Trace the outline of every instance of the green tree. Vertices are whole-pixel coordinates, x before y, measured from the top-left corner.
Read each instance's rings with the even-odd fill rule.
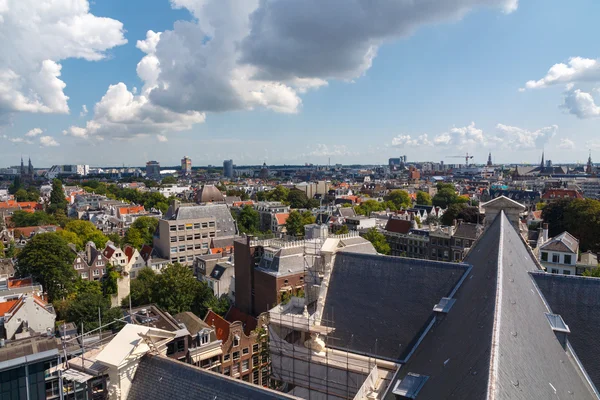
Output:
[[[454,220],[462,219],[465,222],[476,223],[480,222],[479,211],[478,207],[472,207],[467,205],[463,203],[456,203],[450,205],[441,218],[442,224],[448,226],[452,225]]]
[[[443,208],[447,208],[451,204],[456,202],[458,197],[454,188],[450,188],[444,187],[436,193],[432,200],[432,204],[439,207]]]
[[[290,190],[280,185],[277,185],[272,191],[268,192],[267,197],[268,200],[273,201],[280,201],[282,202],[287,201]]]
[[[129,244],[138,249],[141,249],[144,244],[151,245],[153,244],[153,237],[159,222],[157,218],[149,217],[139,217],[134,222],[126,233],[125,235],[124,242]]]
[[[386,200],[391,201],[395,205],[396,209],[409,208],[413,205],[410,197],[408,193],[404,190],[393,190],[387,196]]]
[[[210,309],[217,314],[223,317],[228,311],[231,306],[231,302],[227,295],[223,295],[219,298],[213,295],[214,296],[210,296],[204,301],[202,306],[206,308],[207,310]]]
[[[348,229],[347,225],[342,225],[341,228],[336,231],[336,234],[347,234],[349,233],[349,229]]]
[[[122,247],[125,243],[124,238],[122,237],[117,233],[110,233],[106,235],[110,241],[114,243],[116,247]]]
[[[543,210],[546,204],[543,202],[540,202],[536,203],[536,210]]]
[[[376,200],[368,200],[363,202],[359,205],[355,207],[356,213],[360,215],[370,216],[371,213],[377,211],[381,211],[385,209],[385,204]]]
[[[4,258],[5,256],[5,247],[3,243],[3,242],[0,241],[0,258]]]
[[[23,187],[23,185],[21,181],[20,176],[16,175],[14,179],[12,184],[8,187],[9,194],[14,194]]]
[[[416,195],[416,203],[419,205],[432,205],[432,200],[431,196],[427,193],[422,191],[418,191]]]
[[[50,203],[47,210],[50,214],[55,214],[59,209],[66,213],[66,210],[68,203],[65,196],[64,189],[62,183],[59,179],[54,179],[52,183],[52,188],[50,198]]]
[[[177,184],[177,178],[176,178],[173,176],[165,176],[167,177],[163,178],[161,183],[164,185],[168,185]]]
[[[29,201],[29,193],[23,188],[22,188],[18,190],[17,191],[14,195],[15,199],[19,202],[24,202]]]
[[[11,240],[5,252],[5,256],[8,258],[16,258],[19,253],[19,251],[16,246],[14,240]]]
[[[84,244],[77,234],[73,232],[69,231],[63,229],[57,232],[56,233],[64,239],[68,243],[75,245],[76,249],[80,251],[84,249]]]
[[[260,224],[260,215],[252,206],[248,205],[244,205],[238,214],[234,213],[234,218],[236,219],[240,233],[244,233],[253,234],[259,232]]]
[[[83,323],[84,333],[99,327],[99,316],[103,325],[105,325],[117,319],[123,318],[122,311],[118,308],[111,308],[111,301],[100,293],[93,292],[89,293],[81,292],[73,300],[68,302],[65,308],[66,321],[75,323],[80,330]]]
[[[36,226],[56,224],[56,219],[52,216],[43,211],[36,211],[33,213],[25,212],[27,211],[18,210],[13,213],[11,218],[11,222],[14,227],[23,227]]]
[[[112,295],[116,295],[118,292],[118,281],[121,277],[119,273],[116,269],[112,264],[108,264],[107,267],[105,276],[102,279],[102,291],[104,295],[108,298]]]
[[[290,205],[291,208],[299,209],[300,208],[306,208],[308,204],[309,200],[305,192],[297,189],[293,189],[288,192],[287,201]]]
[[[377,230],[378,229],[374,227],[369,229],[363,237],[371,242],[378,253],[389,255],[391,251],[390,247],[385,237],[382,233]]]
[[[89,241],[93,241],[98,249],[103,249],[108,241],[108,237],[103,234],[100,230],[98,230],[94,224],[88,221],[78,220],[72,220],[65,226],[65,230],[71,232],[75,233],[79,238],[84,246]]]
[[[302,215],[296,210],[292,210],[289,214],[288,218],[286,222],[286,230],[287,234],[291,236],[295,236],[299,237],[304,236],[304,220]]]
[[[158,275],[152,270],[146,267],[139,272],[136,279],[131,280],[130,285],[130,292],[131,302],[133,306],[138,306],[157,302],[158,300],[155,296],[154,291],[157,281]],[[124,299],[123,306],[128,305],[128,299]]]
[[[75,280],[76,274],[73,268],[73,262],[75,255],[68,246],[64,238],[55,233],[42,233],[34,236],[26,245],[18,255],[17,270],[19,276],[32,276],[34,280],[40,283],[48,294],[50,300],[58,299],[69,292]]]

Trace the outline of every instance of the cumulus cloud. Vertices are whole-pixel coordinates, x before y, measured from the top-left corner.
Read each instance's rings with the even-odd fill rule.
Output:
[[[204,121],[205,113],[262,108],[281,113],[298,113],[302,105],[301,94],[326,85],[330,79],[350,80],[362,76],[371,65],[381,44],[410,34],[421,26],[446,21],[455,21],[477,7],[491,7],[508,13],[516,9],[519,0],[431,0],[424,2],[391,1],[367,2],[360,0],[332,0],[325,3],[319,0],[171,0],[172,7],[189,9],[195,19],[191,21],[177,21],[171,30],[160,32],[148,31],[145,39],[137,42],[136,47],[144,53],[135,71],[144,83],[139,95],[134,91],[127,91],[122,83],[111,86],[101,103],[119,87],[120,99],[127,99],[128,117],[117,111],[102,114],[108,105],[96,105],[93,118],[85,126],[87,136],[102,132],[106,135],[127,136],[151,133],[164,135],[172,130],[188,129],[192,124]]]
[[[108,49],[126,43],[123,33],[123,24],[115,19],[96,17],[89,12],[88,0],[59,0],[48,2],[36,0],[2,0],[0,4],[0,35],[3,45],[0,54],[0,112],[9,112],[18,111],[48,113],[69,113],[69,108],[67,102],[68,98],[63,91],[66,85],[60,78],[62,69],[59,61],[70,58],[82,58],[89,61],[95,61],[104,58]]]
[[[565,84],[577,82],[593,82],[600,81],[600,59],[591,59],[579,57],[571,57],[567,64],[559,63],[552,66],[544,77],[538,80],[531,80],[526,83],[525,88],[530,89],[542,88],[557,84]]]
[[[2,138],[7,140],[11,142],[12,143],[19,143],[32,144],[34,143],[29,140],[24,138],[16,137],[9,137],[6,135],[2,135]]]
[[[315,148],[306,155],[309,156],[322,157],[339,156],[346,156],[356,154],[353,152],[349,151],[346,145],[335,145],[331,146],[324,144],[316,144]]]
[[[53,137],[49,136],[41,136],[39,140],[41,146],[46,147],[54,147],[59,146],[59,144]]]
[[[84,117],[88,114],[88,110],[86,105],[84,105],[86,104],[82,105],[82,109],[80,113],[80,117]]]
[[[160,142],[167,142],[168,140],[168,138],[164,135],[162,135],[158,134],[157,136],[157,140]]]
[[[566,90],[561,108],[581,119],[600,117],[600,106],[597,105],[594,98],[591,93],[585,92],[580,89],[572,89]]]
[[[499,132],[496,138],[503,148],[518,150],[538,149],[542,148],[554,137],[558,130],[557,124],[531,131],[523,128],[501,124],[497,124],[496,129]]]
[[[396,147],[407,147],[430,146],[454,148],[460,150],[466,149],[489,148],[498,148],[516,150],[525,150],[539,148],[543,148],[557,132],[558,126],[554,125],[546,127],[533,131],[518,127],[501,124],[497,124],[493,133],[487,133],[479,128],[473,122],[465,127],[454,127],[448,131],[439,134],[435,136],[430,140],[428,134],[423,134],[414,138],[410,135],[404,134],[393,137],[391,146]]]
[[[423,134],[413,138],[411,135],[406,134],[402,134],[397,136],[392,139],[392,147],[407,147],[428,146],[433,143],[428,139],[428,134]]]
[[[567,150],[571,150],[575,148],[575,143],[571,140],[566,138],[562,138],[560,141],[560,144],[557,146],[561,149]]]
[[[39,135],[43,133],[43,130],[40,128],[33,128],[24,135],[27,137],[34,137]]]

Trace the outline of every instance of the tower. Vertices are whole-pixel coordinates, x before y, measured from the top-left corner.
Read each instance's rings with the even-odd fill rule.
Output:
[[[492,160],[491,151],[488,156],[487,166],[492,166]]]
[[[20,174],[21,178],[24,178],[25,173],[25,169],[22,155],[21,158]]]
[[[540,167],[542,171],[544,170],[545,166],[544,156],[544,152],[542,152],[542,155]]]
[[[34,169],[31,160],[31,158],[29,158],[28,163],[28,176],[31,180],[32,179],[34,178]]]
[[[586,172],[588,174],[592,174],[593,172],[592,166],[593,167],[591,156],[591,149],[589,152],[589,155],[587,163]]]

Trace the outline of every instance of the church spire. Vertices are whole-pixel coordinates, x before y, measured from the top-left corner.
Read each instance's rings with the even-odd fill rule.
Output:
[[[491,152],[489,152],[487,164],[487,166],[491,166],[493,165],[492,163],[492,159]]]
[[[540,167],[543,170],[545,168],[544,153],[543,151],[542,154],[542,155]]]
[[[591,156],[591,150],[590,150],[586,169],[586,173],[588,174],[592,174],[593,166]]]

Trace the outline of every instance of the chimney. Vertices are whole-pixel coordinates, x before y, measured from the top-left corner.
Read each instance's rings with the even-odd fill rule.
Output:
[[[549,238],[548,229],[548,223],[544,223],[542,224],[543,234],[543,239],[545,243]]]
[[[452,226],[456,227],[457,225],[457,220],[455,219],[453,219],[452,224]]]

